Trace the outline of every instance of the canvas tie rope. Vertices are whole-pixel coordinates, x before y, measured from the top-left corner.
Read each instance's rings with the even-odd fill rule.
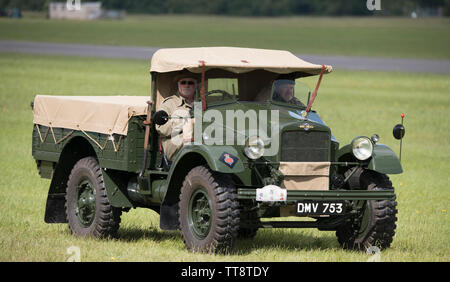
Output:
[[[52,132],[53,139],[56,145],[57,144],[58,144],[64,140],[72,134],[73,134],[74,130],[73,130],[63,137],[57,141],[55,137],[55,135],[52,127],[51,126],[47,127],[47,132],[46,130],[45,136],[46,137],[42,138],[42,133],[41,135],[40,129],[37,123],[36,125],[35,123],[38,133],[41,143],[44,143],[46,140],[50,131]]]
[[[105,149],[108,142],[110,140],[113,146],[114,152],[118,152],[120,148],[121,142],[123,136],[121,134],[117,143],[116,145],[116,143],[113,134],[109,134],[109,136],[106,140],[104,145],[103,146],[99,144],[97,140],[96,140],[92,137],[86,132],[78,127],[81,132],[98,146],[102,151]],[[55,144],[59,144],[60,143],[66,139],[76,131],[74,130],[73,130],[57,141],[55,135],[53,128],[49,122],[49,125],[45,134],[45,137],[43,138],[38,124],[35,124],[41,143],[45,142],[48,136],[48,133],[51,132]]]

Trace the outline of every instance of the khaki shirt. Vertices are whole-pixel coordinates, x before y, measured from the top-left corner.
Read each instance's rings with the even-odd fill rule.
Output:
[[[158,110],[162,110],[166,111],[171,118],[166,124],[162,125],[156,125],[156,131],[160,134],[163,148],[166,156],[169,161],[170,161],[174,158],[176,154],[183,145],[183,127],[187,121],[185,119],[173,118],[176,117],[190,117],[189,111],[193,108],[184,99],[176,95],[172,95],[165,99],[163,101],[160,105]]]

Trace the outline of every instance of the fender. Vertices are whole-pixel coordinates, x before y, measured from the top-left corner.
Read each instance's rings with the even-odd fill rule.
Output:
[[[58,157],[48,193],[45,215],[45,222],[50,223],[66,223],[65,206],[65,202],[66,184],[72,169],[76,162],[81,159],[88,156],[95,156],[98,160],[101,167],[108,198],[112,206],[117,207],[131,207],[133,206],[124,192],[126,189],[126,184],[121,183],[115,175],[111,172],[104,171],[103,159],[98,157],[98,154],[101,153],[97,145],[87,138],[81,132],[76,131],[60,145],[62,149]]]
[[[352,151],[352,147],[351,144],[348,144],[344,146],[337,150],[335,160],[338,161],[356,161],[356,159],[353,155]]]
[[[235,174],[245,172],[243,160],[247,159],[243,154],[238,152],[233,146],[209,146],[201,144],[202,145],[187,145],[182,148],[173,162],[170,169],[167,179],[167,191],[171,190],[171,188],[175,186],[179,190],[184,179],[184,178],[191,169],[198,165],[207,164],[211,170],[223,173]],[[229,154],[233,157],[233,163],[228,165],[220,158],[225,154]],[[166,193],[166,195],[170,193]]]
[[[394,151],[387,146],[383,144],[375,144],[374,147],[373,152],[367,168],[381,173],[388,174],[399,174],[403,172],[401,164],[397,156]],[[339,149],[336,154],[336,161],[347,161],[356,160],[352,153],[352,149],[351,144],[348,144]]]
[[[120,176],[120,172],[113,172],[104,168],[121,170],[121,167],[117,163],[102,157],[103,153],[101,149],[94,142],[88,138],[81,131],[76,131],[67,141],[63,143],[64,148],[63,150],[79,151],[80,149],[71,148],[79,144],[83,143],[85,148],[83,151],[90,150],[86,155],[95,156],[97,159],[101,168],[108,199],[113,207],[134,207],[126,195],[127,183],[122,181]],[[78,160],[85,156],[77,156]]]
[[[65,143],[61,152],[52,154],[53,156],[57,156],[56,162],[56,166],[53,172],[47,198],[44,221],[47,223],[66,223],[65,203],[66,185],[70,174],[73,167],[77,161],[84,157],[97,155],[96,153],[88,140],[81,136],[74,134]]]
[[[387,146],[383,144],[375,144],[374,149],[368,168],[375,171],[386,174],[399,174],[403,172],[403,170],[399,159],[393,150]]]
[[[244,171],[244,166],[243,162],[246,158],[232,146],[209,146],[201,144],[202,145],[185,145],[178,153],[176,158],[173,162],[170,169],[167,180],[167,184],[161,189],[166,190],[160,192],[163,199],[160,211],[160,227],[164,230],[175,230],[179,228],[178,223],[178,206],[179,196],[184,179],[191,169],[199,165],[207,164],[211,170],[223,173],[228,173],[232,174],[239,173]],[[233,162],[228,165],[220,158],[225,154],[230,154],[233,158]]]
[[[242,153],[238,153],[235,147],[231,146],[210,146],[202,144],[200,145],[188,145],[184,146],[177,156],[171,167],[171,173],[177,165],[187,154],[196,153],[202,156],[206,161],[211,170],[215,171],[219,171],[222,173],[239,173],[244,171],[244,166],[243,162],[246,158]],[[229,154],[235,157],[232,164],[228,165],[225,162],[220,160],[224,154]],[[169,180],[171,175],[169,171]]]

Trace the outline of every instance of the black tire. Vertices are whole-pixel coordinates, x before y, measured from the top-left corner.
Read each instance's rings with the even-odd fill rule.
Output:
[[[231,249],[237,236],[237,232],[239,225],[239,213],[236,189],[230,177],[226,175],[215,173],[205,166],[199,166],[192,169],[185,178],[181,189],[179,205],[179,222],[183,239],[188,250],[195,252],[209,252],[213,253],[226,251]]]
[[[392,242],[395,234],[397,216],[396,218],[397,211],[396,207],[398,203],[394,200],[371,200],[366,202],[359,214],[344,224],[338,227],[336,233],[339,242],[345,249],[362,250],[366,250],[373,246],[377,247],[381,250],[388,248]],[[394,190],[388,176],[369,170],[363,170],[359,178],[360,180],[360,188],[370,190]]]
[[[117,237],[117,233],[120,223],[121,209],[110,206],[104,183],[101,169],[97,161],[94,157],[87,157],[78,161],[72,169],[67,185],[66,196],[66,213],[68,224],[72,234],[77,236],[101,238],[110,237]]]

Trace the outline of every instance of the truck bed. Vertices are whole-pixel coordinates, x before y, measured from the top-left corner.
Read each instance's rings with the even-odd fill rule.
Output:
[[[142,96],[49,96],[37,95],[34,101],[34,123],[32,143],[32,154],[37,163],[41,177],[52,178],[52,174],[59,160],[63,150],[74,150],[66,145],[75,143],[82,139],[84,143],[89,142],[95,152],[101,166],[105,168],[131,172],[138,172],[142,166],[142,155],[145,129],[143,123],[146,114],[148,97]]]

